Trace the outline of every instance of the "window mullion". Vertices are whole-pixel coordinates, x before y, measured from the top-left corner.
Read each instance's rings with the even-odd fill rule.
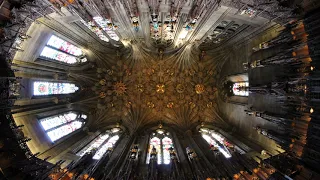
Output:
[[[49,45],[46,45],[46,47],[53,49],[60,52],[68,55],[71,56],[76,57],[74,58],[78,58],[81,56],[76,56],[72,54],[66,52],[54,47]]]
[[[162,142],[163,138],[161,138],[160,140],[160,144],[161,158],[161,164],[165,163],[164,162],[164,156],[163,147],[163,143]]]
[[[47,130],[45,131],[48,132],[49,132],[59,128],[63,126],[71,123],[75,121],[79,121],[79,119],[77,118],[73,120],[59,125],[54,127]]]

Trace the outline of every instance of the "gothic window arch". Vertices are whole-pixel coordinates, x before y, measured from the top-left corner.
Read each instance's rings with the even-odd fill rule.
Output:
[[[70,134],[83,127],[88,116],[84,114],[79,112],[70,111],[61,114],[48,117],[40,119],[39,121],[45,132],[52,142],[55,142],[63,137],[64,137]]]
[[[100,134],[96,137],[89,143],[77,153],[78,156],[82,156],[89,152],[93,151],[91,150],[96,150],[95,154],[93,155],[93,159],[97,160],[101,159],[103,155],[107,152],[108,149],[113,149],[116,143],[119,139],[121,135],[122,131],[120,128],[113,128],[109,130],[108,130],[103,133]]]
[[[83,63],[87,61],[81,49],[78,47],[54,35],[52,35],[48,41],[46,45],[42,50],[40,54],[40,57],[50,60],[52,60],[69,64]]]
[[[112,22],[107,19],[103,19],[105,18],[98,16],[94,16],[96,17],[93,17],[94,22],[106,32],[110,38],[116,41],[119,41],[120,40],[119,36],[113,31],[118,27],[112,23]]]
[[[34,96],[38,96],[57,95],[70,94],[74,93],[79,90],[79,87],[72,83],[57,82],[39,81],[34,81],[33,84],[33,94]]]
[[[237,82],[233,84],[232,90],[234,95],[239,96],[249,96],[249,82],[245,81],[247,82]]]
[[[157,154],[156,159],[157,157],[157,164],[169,164],[170,162],[170,149],[172,149],[175,147],[174,146],[171,134],[168,132],[162,129],[159,129],[152,133],[151,133],[149,141],[148,149],[147,154],[147,158],[146,163],[149,164],[150,162],[150,157],[151,155],[153,150],[152,150],[154,147]]]
[[[93,21],[85,22],[87,21],[81,20],[81,23],[85,25],[89,30],[96,34],[96,36],[98,36],[102,41],[109,42],[109,40],[104,34],[99,26]]]
[[[219,133],[213,130],[206,128],[201,128],[200,130],[200,134],[201,132],[203,138],[207,141],[211,148],[211,150],[219,152],[224,155],[225,158],[229,158],[232,157],[230,150],[231,149],[232,149],[239,152],[240,154],[244,154],[245,153],[242,149],[235,145],[231,143],[223,136]]]

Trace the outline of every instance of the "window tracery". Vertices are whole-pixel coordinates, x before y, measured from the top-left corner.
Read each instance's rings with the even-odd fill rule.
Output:
[[[113,31],[118,27],[111,22],[110,21],[99,16],[96,16],[92,18],[94,19],[94,20],[99,26],[100,27],[107,33],[110,38],[116,41],[119,41],[120,39],[116,33]]]
[[[87,59],[82,55],[84,55],[81,49],[70,43],[54,35],[52,35],[46,45],[43,49],[39,57],[43,57],[61,62],[69,64],[82,63],[87,61]]]
[[[223,154],[225,158],[229,158],[233,156],[231,154],[229,150],[229,149],[233,149],[241,154],[243,154],[245,153],[242,149],[235,145],[231,143],[220,134],[213,130],[212,130],[205,128],[201,128],[200,130],[200,134],[201,132],[203,138],[210,144],[212,150],[216,150]]]
[[[65,113],[41,119],[39,121],[46,133],[49,137],[52,142],[54,142],[65,136],[70,134],[75,131],[81,128],[82,128],[85,123],[85,119],[87,119],[87,117],[85,114],[73,112],[68,112],[66,113]]]
[[[146,163],[149,164],[150,162],[150,155],[151,155],[153,150],[155,150],[157,154],[157,164],[169,164],[170,162],[170,148],[174,149],[173,141],[171,137],[169,132],[165,132],[164,130],[160,129],[159,128],[156,132],[151,135],[149,143],[147,155],[147,159]]]
[[[72,83],[66,83],[50,82],[40,81],[37,81],[33,82],[33,95],[36,96],[54,95],[65,94],[69,94],[74,93],[79,90],[79,87]]]
[[[103,133],[98,136],[90,143],[86,146],[79,152],[77,154],[78,156],[82,156],[89,152],[93,150],[96,150],[95,155],[94,153],[93,159],[97,160],[101,159],[108,149],[113,148],[115,144],[119,139],[121,134],[121,129],[119,128],[114,128],[110,130],[108,130],[104,133]]]
[[[249,82],[236,82],[238,83],[234,83],[233,86],[232,90],[233,90],[234,95],[239,96],[249,96]]]

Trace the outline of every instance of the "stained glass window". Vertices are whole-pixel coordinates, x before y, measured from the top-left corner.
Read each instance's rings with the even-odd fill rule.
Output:
[[[249,82],[236,82],[238,83],[234,83],[233,86],[233,91],[234,95],[239,96],[249,96]]]
[[[74,112],[70,112],[59,115],[53,116],[46,118],[40,120],[40,123],[52,142],[54,142],[59,139],[81,128],[85,123],[86,122],[82,121],[88,117],[85,115],[81,115]]]
[[[120,38],[118,36],[114,31],[114,27],[113,23],[108,20],[98,16],[94,17],[93,16],[94,21],[107,33],[110,38],[116,41],[119,41]]]
[[[61,39],[54,35],[52,35],[47,43],[47,45],[55,48],[65,52],[72,55],[77,56],[83,55],[82,54],[82,50],[79,48],[68,42]]]
[[[229,151],[227,147],[234,147],[234,149],[238,151],[238,152],[242,154],[245,153],[242,149],[237,146],[232,144],[225,139],[222,135],[212,130],[207,129],[203,128],[199,130],[201,131],[202,137],[211,145],[218,149],[218,151],[222,153],[226,158],[230,158],[231,157],[231,153]]]
[[[76,92],[79,88],[74,84],[72,83],[65,83],[51,82],[47,82],[37,81],[33,83],[33,95],[37,96],[50,95],[64,94],[68,94]]]
[[[159,130],[158,132],[153,134],[151,139],[150,140],[148,149],[147,160],[147,164],[151,163],[150,162],[150,155],[153,148],[155,148],[157,153],[157,163],[160,164],[169,164],[170,162],[170,151],[169,149],[174,147],[172,139],[169,137],[169,133],[165,133],[163,130]]]
[[[241,10],[243,11],[239,14],[244,15],[246,15],[250,17],[253,17],[256,13],[257,11],[249,7],[245,8],[247,9]]]
[[[54,35],[52,35],[47,43],[47,44],[43,49],[40,55],[42,57],[48,58],[49,59],[56,60],[64,63],[73,64],[80,62],[85,62],[88,60],[87,59],[83,57],[83,53],[81,49],[70,43]]]
[[[40,56],[45,57],[51,59],[57,60],[65,63],[72,64],[76,63],[77,61],[76,57],[72,56],[62,52],[56,50],[46,46],[42,51],[40,55]]]
[[[78,156],[82,156],[94,149],[96,149],[97,150],[93,157],[93,159],[99,160],[107,151],[110,148],[114,147],[115,144],[118,140],[120,138],[121,130],[120,128],[114,128],[110,130],[109,130],[102,134],[101,134],[98,136],[91,142],[79,152],[77,154]]]
[[[106,152],[109,149],[107,148],[112,148],[115,144],[119,138],[119,135],[115,135],[109,139],[106,143],[101,146],[103,147],[99,147],[99,149],[93,157],[93,159],[99,160]]]
[[[88,145],[90,146],[86,146],[80,153],[77,154],[80,156],[82,156],[88,152],[92,151],[91,150],[99,148],[106,139],[108,139],[109,135],[110,134],[103,134],[105,135],[100,135],[96,138],[95,138],[93,142]]]
[[[83,20],[80,21],[89,29],[97,35],[100,39],[104,41],[109,42],[109,39],[104,35],[102,31],[101,31],[99,26],[94,23],[96,22],[89,21],[88,23]]]
[[[172,139],[168,137],[164,137],[162,140],[163,156],[163,160],[164,162],[162,163],[167,164],[171,163],[170,162],[170,156],[169,147],[170,149],[173,145]]]

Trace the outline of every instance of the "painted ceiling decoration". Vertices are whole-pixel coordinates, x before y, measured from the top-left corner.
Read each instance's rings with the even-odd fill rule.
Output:
[[[113,48],[112,52],[107,49],[100,49],[100,52],[94,52],[100,57],[95,62],[91,62],[93,69],[83,72],[70,71],[67,76],[76,82],[83,84],[81,88],[91,92],[85,95],[91,97],[79,102],[87,106],[95,117],[92,127],[100,128],[114,122],[122,122],[133,131],[150,124],[155,124],[160,121],[177,126],[180,130],[185,131],[196,126],[200,122],[207,121],[224,123],[217,110],[217,81],[223,61],[228,56],[228,52],[221,51],[217,52],[203,50],[226,45],[239,36],[246,36],[269,23],[270,25],[281,22],[282,17],[292,17],[291,9],[282,7],[277,0],[271,2],[262,0],[253,2],[244,0],[112,0],[77,0],[69,1],[62,0],[52,2],[55,7],[67,11],[77,19],[76,23],[98,37]]]
[[[155,120],[167,120],[176,119],[179,114],[174,114],[178,111],[188,110],[193,119],[190,123],[195,122],[201,118],[205,119],[215,117],[210,113],[216,104],[215,99],[216,88],[214,86],[215,82],[214,73],[212,66],[205,65],[205,62],[200,62],[196,65],[190,68],[186,68],[182,71],[175,69],[168,62],[162,61],[146,65],[130,66],[125,62],[118,60],[117,63],[109,68],[97,68],[97,81],[92,89],[99,98],[97,108],[108,112],[110,117],[117,116],[121,118],[125,118],[130,115],[130,111],[139,108],[147,110],[153,115],[149,116]]]

